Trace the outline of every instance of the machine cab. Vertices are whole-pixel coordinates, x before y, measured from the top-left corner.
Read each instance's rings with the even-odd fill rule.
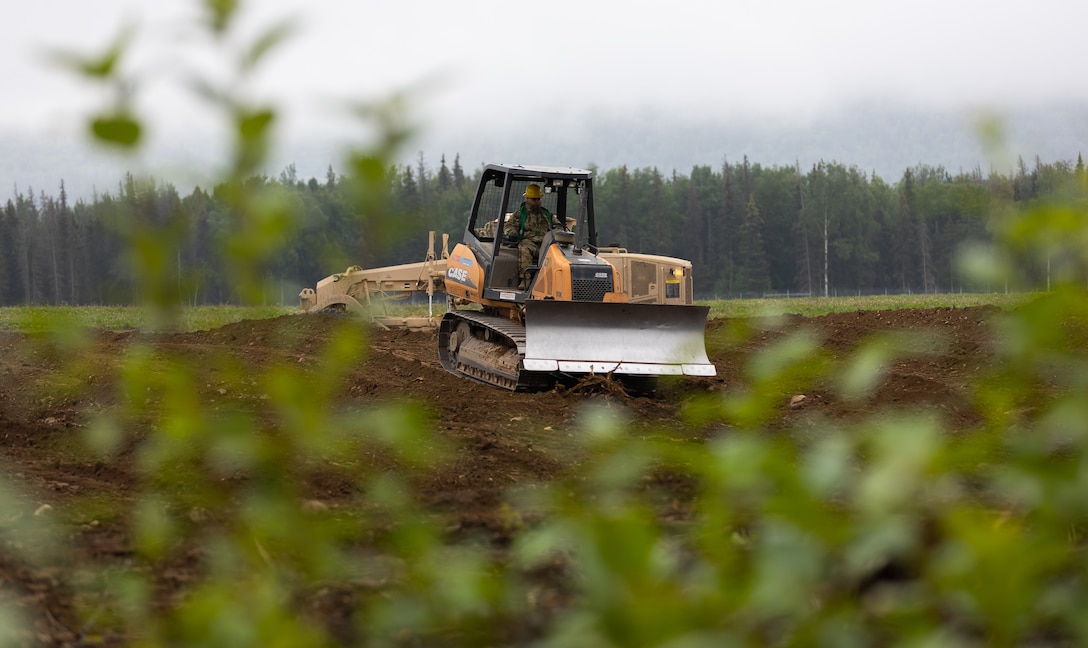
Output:
[[[505,165],[489,165],[484,168],[465,233],[464,240],[485,270],[484,297],[509,300],[511,292],[518,290],[519,276],[517,240],[504,236],[503,229],[509,219],[516,218],[524,201],[523,194],[530,183],[542,187],[542,206],[574,233],[573,239],[564,239],[564,243],[580,251],[584,248],[594,250],[596,246],[592,196],[592,173],[586,170],[564,167]],[[519,302],[528,296],[520,292],[512,298]],[[551,237],[547,237],[540,251],[542,257]]]

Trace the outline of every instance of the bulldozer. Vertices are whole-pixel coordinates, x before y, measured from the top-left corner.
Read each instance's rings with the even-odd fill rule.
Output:
[[[436,232],[430,231],[430,243],[424,261],[376,268],[365,268],[355,265],[320,280],[315,288],[304,288],[299,295],[299,310],[304,313],[357,311],[382,328],[407,328],[415,330],[437,329],[439,318],[434,317],[434,297],[445,292],[445,277],[449,255],[448,234],[442,234],[443,246],[441,256],[437,256],[435,250]],[[687,260],[666,256],[631,252],[619,245],[597,248],[597,256],[610,262],[620,275],[624,294],[632,303],[693,304],[692,263]],[[388,312],[389,303],[405,300],[422,293],[428,296],[428,316],[392,317]]]
[[[490,164],[483,169],[461,242],[450,253],[448,235],[443,235],[442,254],[435,254],[435,233],[431,231],[429,248],[424,262],[368,269],[352,266],[299,293],[302,311],[365,311],[378,326],[417,329],[438,329],[438,353],[443,368],[457,375],[510,390],[546,388],[558,379],[610,374],[640,385],[664,375],[714,376],[716,372],[705,353],[704,333],[709,307],[693,305],[692,264],[685,259],[630,252],[618,246],[598,246],[590,170],[561,167]],[[555,216],[556,229],[546,234],[531,266],[519,268],[518,238],[503,234],[508,219],[517,217],[523,192],[531,183],[541,188],[541,205]],[[375,314],[377,304],[414,295],[426,292],[430,305],[428,317],[395,317]],[[440,319],[433,315],[434,295],[446,295],[446,312]],[[530,279],[526,287],[519,286],[524,275]]]
[[[592,196],[593,176],[590,171],[566,167],[491,164],[484,167],[462,239],[449,254],[444,282],[448,303],[438,331],[438,352],[443,367],[451,373],[510,390],[535,389],[553,384],[557,377],[597,374],[637,377],[672,375],[713,376],[717,372],[706,356],[704,336],[708,307],[680,303],[684,269],[674,268],[673,275],[665,278],[665,302],[633,301],[624,288],[624,275],[616,269],[622,255],[616,248],[598,248]],[[531,184],[540,188],[542,207],[552,214],[558,227],[546,233],[532,265],[519,267],[518,237],[505,234],[507,219],[518,218],[523,194]]]

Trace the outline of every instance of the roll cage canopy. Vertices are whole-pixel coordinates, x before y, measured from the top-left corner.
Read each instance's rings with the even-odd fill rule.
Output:
[[[543,191],[542,205],[562,222],[573,223],[577,246],[595,249],[597,244],[592,199],[592,171],[568,167],[489,164],[484,167],[467,228],[467,233],[478,240],[482,247],[489,247],[496,252],[502,241],[502,224],[507,216],[518,212],[524,200],[523,194],[528,184],[538,184]]]

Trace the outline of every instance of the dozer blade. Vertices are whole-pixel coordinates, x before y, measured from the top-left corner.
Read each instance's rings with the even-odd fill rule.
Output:
[[[525,316],[525,356],[523,364],[525,370],[574,373],[715,376],[717,371],[706,355],[704,336],[709,306],[549,301],[527,301]]]

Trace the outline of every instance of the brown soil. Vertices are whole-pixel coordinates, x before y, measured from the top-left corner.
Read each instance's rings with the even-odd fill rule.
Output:
[[[626,413],[633,430],[670,428],[701,437],[721,432],[677,427],[683,405],[702,396],[747,387],[747,365],[760,350],[794,332],[808,330],[817,335],[829,363],[841,360],[869,335],[901,331],[937,333],[943,343],[927,342],[893,363],[872,395],[845,402],[830,385],[782,383],[771,427],[804,424],[805,420],[843,422],[881,410],[932,408],[954,428],[967,429],[979,420],[964,386],[993,363],[986,321],[995,310],[971,308],[891,311],[864,311],[813,318],[789,316],[772,320],[713,320],[708,323],[708,352],[718,371],[717,377],[662,383],[654,392],[629,394],[610,381],[598,380],[538,393],[512,393],[452,376],[438,364],[435,334],[390,330],[364,331],[370,351],[338,386],[343,407],[356,408],[393,399],[408,399],[431,414],[437,430],[458,449],[452,468],[421,481],[422,501],[452,517],[451,526],[500,535],[503,493],[513,485],[560,476],[573,453],[581,406],[589,400]],[[236,323],[213,331],[142,336],[136,333],[93,332],[77,358],[62,347],[11,333],[0,333],[0,465],[14,495],[0,512],[0,603],[22,608],[33,622],[36,641],[48,644],[80,643],[80,624],[67,573],[74,561],[125,562],[134,554],[129,532],[118,524],[98,524],[78,512],[84,496],[103,496],[118,503],[137,499],[137,473],[124,452],[114,461],[91,459],[77,451],[91,416],[116,402],[116,359],[136,339],[203,369],[201,400],[211,406],[218,399],[248,400],[257,409],[265,399],[255,386],[251,394],[230,381],[222,360],[252,369],[284,363],[313,372],[332,333],[344,324],[344,318],[312,315]],[[59,523],[72,546],[59,564],[32,564],[3,534],[13,523],[47,517]],[[308,486],[311,498],[331,505],[349,500],[341,481],[316,474]],[[182,590],[190,579],[183,573],[165,581]]]

